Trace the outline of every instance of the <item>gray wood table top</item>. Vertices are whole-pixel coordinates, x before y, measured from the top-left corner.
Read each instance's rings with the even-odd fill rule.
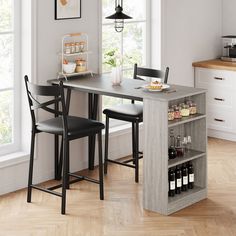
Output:
[[[198,94],[205,93],[206,90],[198,88],[188,87],[176,85],[170,85],[170,88],[161,92],[156,91],[152,92],[148,91],[140,87],[148,83],[146,81],[130,79],[123,79],[121,86],[112,86],[111,79],[110,75],[105,75],[95,75],[94,76],[88,75],[71,77],[67,80],[63,79],[64,86],[80,91],[116,97],[129,99],[138,100],[142,101],[144,99],[148,99],[162,101],[169,101]],[[57,79],[53,80],[47,81],[52,84],[58,84],[60,80]]]

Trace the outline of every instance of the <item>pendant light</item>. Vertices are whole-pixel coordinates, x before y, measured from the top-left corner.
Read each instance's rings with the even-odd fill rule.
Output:
[[[123,0],[115,0],[115,9],[116,13],[105,18],[108,19],[114,19],[115,21],[115,28],[116,32],[122,32],[124,27],[124,20],[127,19],[131,19],[133,18],[127,15],[122,12],[123,10]]]

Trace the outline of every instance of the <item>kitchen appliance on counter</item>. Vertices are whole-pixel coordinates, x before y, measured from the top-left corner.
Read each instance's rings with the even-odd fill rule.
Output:
[[[236,35],[228,35],[226,36],[222,36],[223,46],[223,56],[222,54],[221,60],[225,61],[236,62]]]

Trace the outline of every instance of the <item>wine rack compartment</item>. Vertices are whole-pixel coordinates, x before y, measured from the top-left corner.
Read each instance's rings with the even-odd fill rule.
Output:
[[[182,190],[180,194],[175,194],[175,196],[173,197],[168,197],[168,214],[170,214],[174,212],[178,209],[182,209],[182,208],[190,205],[194,202],[200,201],[207,193],[207,180],[206,176],[207,170],[206,156],[202,156],[201,158],[196,159],[192,161],[192,164],[194,168],[194,187],[191,189],[188,188],[187,191],[183,191]]]
[[[183,198],[187,198],[193,194],[197,194],[206,188],[206,156],[202,156],[201,158],[194,160],[190,162],[193,166],[194,180],[193,188],[189,188],[189,186],[186,191],[180,190],[182,191],[178,194],[176,194],[176,191],[174,196],[169,196],[168,201],[168,203],[173,203],[185,199]],[[171,169],[175,171],[177,166],[181,167],[180,168],[184,165],[188,166],[188,164],[189,162],[186,162],[181,165],[179,165],[169,168],[169,170]],[[183,178],[181,178],[181,188],[183,184]],[[175,180],[176,178],[176,173],[175,175]],[[175,190],[176,188],[176,183],[175,185]],[[182,172],[181,175],[183,174]],[[189,177],[188,180],[189,182]]]

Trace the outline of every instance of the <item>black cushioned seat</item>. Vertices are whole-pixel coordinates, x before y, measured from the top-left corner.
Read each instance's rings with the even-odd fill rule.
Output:
[[[68,129],[68,136],[71,137],[75,136],[77,137],[81,137],[88,136],[88,134],[95,134],[104,129],[105,125],[100,122],[79,117],[69,116],[67,117]],[[40,131],[58,135],[62,135],[63,133],[63,122],[62,117],[56,117],[58,118],[54,118],[40,122],[39,121],[36,125],[37,130]]]
[[[142,120],[143,112],[143,105],[139,104],[121,104],[104,110],[103,113],[111,118],[127,121],[132,121],[138,119]]]

